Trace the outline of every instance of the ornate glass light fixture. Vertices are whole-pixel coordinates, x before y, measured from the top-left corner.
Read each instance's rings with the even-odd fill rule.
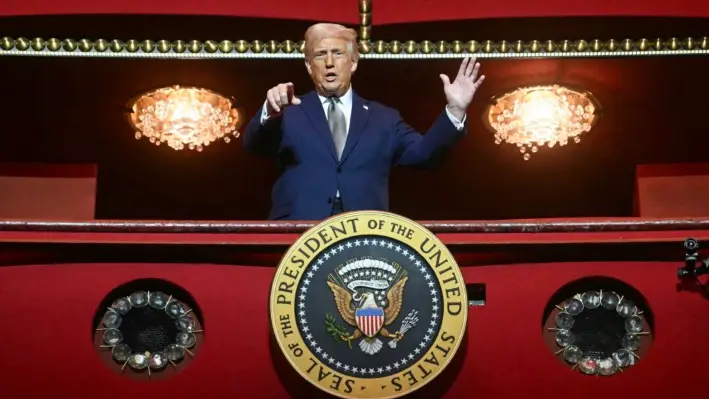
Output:
[[[195,356],[194,349],[198,342],[196,334],[203,333],[200,323],[192,309],[188,309],[187,305],[173,297],[161,292],[135,291],[128,296],[115,299],[105,312],[96,331],[102,335],[99,345],[100,350],[110,349],[112,358],[121,365],[121,372],[127,366],[136,371],[147,370],[149,376],[153,372],[164,371],[169,362],[174,366],[183,361],[186,353],[193,357]]]
[[[575,90],[557,85],[519,88],[511,92],[495,97],[486,111],[484,120],[489,129],[493,130],[496,144],[506,143],[517,145],[525,160],[531,159],[530,153],[535,153],[543,146],[553,147],[557,144],[564,147],[570,139],[576,143],[580,142],[580,135],[591,130],[599,117],[600,105],[590,92],[579,90]]]
[[[245,113],[241,107],[236,106],[232,100],[209,90],[199,88],[172,86],[145,93],[131,100],[128,104],[130,111],[127,115],[128,120],[135,132],[136,139],[146,138],[155,145],[165,144],[178,151],[186,147],[192,150],[202,151],[204,147],[217,140],[222,139],[227,143],[240,135],[237,129],[244,123]]]
[[[649,326],[644,316],[645,312],[629,299],[612,291],[599,290],[579,293],[556,307],[559,311],[555,317],[555,326],[547,329],[555,334],[556,345],[562,349],[554,352],[575,368],[588,375],[610,376],[636,364],[640,358],[637,353],[643,345],[648,344],[651,332],[647,330]],[[593,327],[598,330],[595,335],[589,327]]]

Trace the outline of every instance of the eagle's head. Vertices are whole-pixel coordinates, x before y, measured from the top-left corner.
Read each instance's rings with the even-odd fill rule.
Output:
[[[375,300],[375,295],[370,292],[365,292],[361,294],[352,297],[358,302],[358,308],[377,308],[378,306]]]

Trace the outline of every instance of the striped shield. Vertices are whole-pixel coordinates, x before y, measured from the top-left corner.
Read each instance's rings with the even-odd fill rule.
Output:
[[[355,317],[358,328],[368,337],[374,337],[379,332],[383,325],[384,321],[384,311],[380,306],[375,308],[360,308],[355,311]]]

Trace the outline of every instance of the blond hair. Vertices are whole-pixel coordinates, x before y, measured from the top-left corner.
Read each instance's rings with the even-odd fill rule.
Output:
[[[347,49],[351,56],[353,61],[358,61],[359,57],[357,42],[357,32],[353,29],[347,28],[343,25],[328,23],[320,23],[310,26],[305,33],[305,54],[306,60],[310,60],[313,56],[314,47],[321,41],[326,38],[333,38],[342,39],[347,41]]]

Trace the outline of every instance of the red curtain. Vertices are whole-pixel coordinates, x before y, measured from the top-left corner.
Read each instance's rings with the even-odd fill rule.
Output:
[[[709,3],[704,0],[679,0],[663,2],[655,2],[644,0],[591,0],[587,1],[543,0],[532,2],[527,0],[489,1],[449,0],[374,0],[373,15],[373,25],[444,20],[457,20],[491,18],[591,16],[654,16],[677,17],[709,17]],[[154,14],[177,15],[212,15],[330,21],[357,25],[359,19],[357,1],[311,0],[295,2],[288,0],[241,1],[219,0],[156,0],[150,1],[134,0],[97,1],[93,0],[5,0],[0,3],[0,16],[76,14]]]

